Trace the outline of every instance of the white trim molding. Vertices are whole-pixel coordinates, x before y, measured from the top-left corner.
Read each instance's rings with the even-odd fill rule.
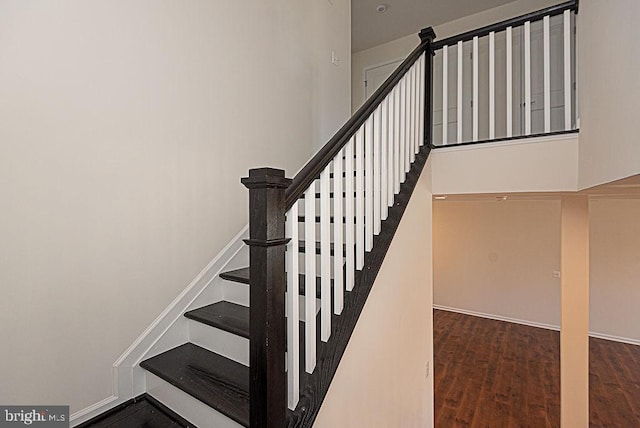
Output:
[[[560,331],[560,327],[557,325],[548,324],[514,318],[506,317],[498,315],[490,314],[468,310],[433,304],[433,309],[441,310],[451,312],[459,313],[467,315],[500,321],[502,321],[534,327],[547,329],[551,330]]]
[[[557,331],[560,331],[560,326],[551,324],[541,323],[520,319],[507,317],[468,310],[464,309],[456,308],[434,304],[433,309],[457,313],[505,322],[509,322],[517,324]],[[617,336],[604,333],[589,331],[589,336],[595,338],[618,342],[633,345],[640,346],[640,340],[636,339]]]
[[[589,333],[590,337],[601,339],[618,342],[633,345],[640,346],[640,340],[611,335],[607,334],[590,331]]]
[[[129,399],[121,399],[114,395],[112,395],[99,402],[92,405],[70,415],[70,425],[75,426],[87,421],[128,400]]]

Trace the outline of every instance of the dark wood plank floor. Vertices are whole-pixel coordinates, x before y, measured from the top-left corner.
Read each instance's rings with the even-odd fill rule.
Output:
[[[640,346],[614,342],[590,337],[590,376],[589,380],[590,388],[590,426],[599,428],[624,427],[640,427]]]
[[[183,428],[193,428],[195,427],[147,395],[144,395],[104,415],[100,416],[95,420],[89,421],[78,426],[78,428]]]
[[[560,427],[559,332],[449,312],[434,310],[435,419],[437,428],[464,427]],[[640,347],[592,338],[590,342],[590,427],[640,427]]]

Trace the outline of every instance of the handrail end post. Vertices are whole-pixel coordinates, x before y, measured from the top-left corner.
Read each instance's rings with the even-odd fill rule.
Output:
[[[436,34],[433,28],[431,27],[427,27],[422,29],[419,33],[419,37],[420,37],[422,43],[423,43],[427,41],[431,42],[436,39]]]
[[[249,189],[249,239],[244,241],[250,248],[250,391],[250,426],[270,428],[286,426],[287,393],[286,388],[287,383],[285,367],[286,337],[285,298],[286,283],[285,264],[285,247],[289,240],[285,238],[285,191],[292,181],[285,176],[284,170],[268,168],[258,168],[249,171],[249,176],[242,179],[242,184]]]

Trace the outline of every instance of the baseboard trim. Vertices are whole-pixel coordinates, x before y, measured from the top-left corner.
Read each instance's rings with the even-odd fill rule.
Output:
[[[70,425],[74,427],[91,420],[107,412],[120,405],[132,400],[132,398],[120,399],[117,396],[113,395],[70,415]]]
[[[507,317],[462,309],[434,304],[433,309],[441,310],[451,312],[459,313],[467,315],[480,317],[494,320],[514,323],[532,327],[548,329],[549,330],[560,331],[560,326]],[[640,340],[590,331],[588,336],[595,338],[612,341],[633,345],[640,346]]]
[[[541,323],[515,318],[506,317],[502,316],[480,312],[434,304],[433,309],[441,310],[451,312],[459,313],[467,315],[490,319],[499,321],[503,321],[518,324],[539,328],[542,328],[550,330],[560,331],[560,327],[556,325]]]
[[[589,332],[590,337],[606,340],[618,342],[633,345],[640,346],[640,340],[611,335],[603,333],[593,332]]]

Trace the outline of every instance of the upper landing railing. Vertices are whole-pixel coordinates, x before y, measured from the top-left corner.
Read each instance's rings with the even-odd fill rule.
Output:
[[[576,131],[578,127],[577,119],[576,70],[575,52],[577,0],[574,0],[432,43],[434,58],[433,73],[433,145],[441,146],[484,142]]]

